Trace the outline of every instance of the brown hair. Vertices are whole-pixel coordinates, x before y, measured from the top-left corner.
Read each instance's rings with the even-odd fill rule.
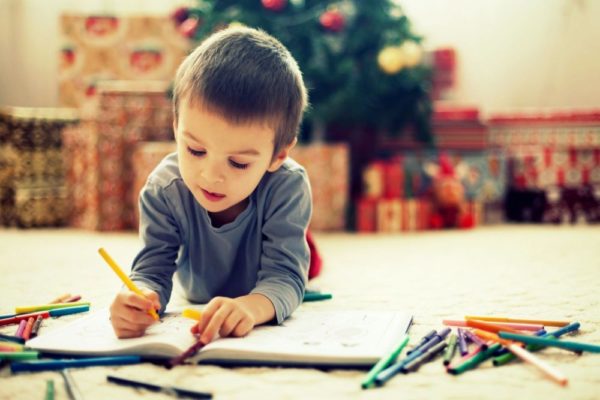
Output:
[[[223,115],[227,120],[237,123],[264,121],[275,129],[274,150],[274,158],[281,149],[293,142],[298,132],[303,112],[307,105],[307,94],[299,67],[289,51],[277,40],[263,31],[244,27],[226,29],[213,34],[203,41],[180,65],[176,74],[173,93],[173,110],[176,121],[181,100],[187,96],[191,104],[198,104],[210,111]]]

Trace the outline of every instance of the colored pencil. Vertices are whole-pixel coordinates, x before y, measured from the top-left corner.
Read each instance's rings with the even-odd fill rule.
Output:
[[[50,379],[46,381],[46,387],[45,400],[53,400],[55,399],[54,380]]]
[[[447,371],[449,373],[456,375],[463,373],[475,367],[489,358],[497,351],[502,347],[499,343],[495,343],[486,350],[485,351],[481,351],[474,356],[465,361],[461,362],[457,365],[452,366],[448,366]]]
[[[61,370],[67,368],[78,368],[92,366],[120,366],[125,365],[138,364],[142,362],[141,357],[134,355],[122,355],[120,356],[113,356],[95,357],[68,359],[44,359],[12,364],[11,369],[12,373],[21,372],[33,372],[38,371]]]
[[[26,341],[30,339],[32,328],[33,330],[33,325],[35,321],[35,318],[33,317],[29,317],[26,323],[25,329],[23,331],[22,336]]]
[[[187,308],[182,311],[182,316],[186,318],[192,319],[198,321],[200,321],[202,314],[200,311],[193,309]]]
[[[393,351],[388,354],[383,356],[371,369],[361,383],[361,388],[366,389],[374,385],[375,377],[376,379],[377,374],[383,370],[393,362],[399,355],[408,342],[410,337],[407,334],[399,343]]]
[[[145,295],[141,291],[134,283],[122,270],[116,263],[108,253],[101,247],[98,251],[103,258],[109,266],[117,275],[128,288],[128,289],[141,296],[145,298]],[[150,309],[148,312],[155,320],[159,320],[159,317],[155,309]]]
[[[561,385],[567,385],[568,380],[561,371],[558,370],[544,361],[538,358],[528,351],[514,342],[509,340],[503,339],[497,335],[492,333],[479,330],[475,330],[474,333],[480,337],[495,341],[507,347],[509,351],[522,360],[536,367],[546,375]]]
[[[502,331],[516,333],[521,333],[520,331],[493,323],[476,320],[467,320],[467,326],[495,333]]]
[[[522,331],[537,331],[543,328],[543,325],[535,324],[511,323],[499,322],[495,322],[495,325],[502,326]],[[468,327],[466,320],[442,320],[443,324],[447,326],[460,327]]]
[[[564,341],[548,337],[540,337],[516,334],[502,331],[498,334],[502,338],[519,341],[524,343],[544,346],[549,347],[556,347],[568,350],[581,351],[600,353],[600,345],[591,344],[571,341]]]
[[[20,360],[37,359],[39,356],[39,352],[35,351],[11,351],[7,352],[0,352],[0,360]]]
[[[457,340],[458,338],[456,334],[452,333],[449,339],[448,346],[446,349],[443,359],[443,364],[446,366],[450,364],[456,352],[457,344]]]
[[[553,332],[540,335],[543,337],[553,337],[557,338],[567,333],[577,330],[580,326],[580,322],[575,322]],[[494,358],[493,363],[494,366],[500,366],[505,364],[509,362],[516,357],[511,353],[507,353],[498,356]],[[526,345],[526,349],[530,351],[537,351],[545,348],[544,346],[534,345]]]
[[[471,315],[463,317],[467,320],[475,320],[495,322],[518,323],[533,324],[537,325],[552,326],[561,327],[569,324],[571,321],[557,320],[544,320],[536,319],[514,318],[509,317],[487,316],[474,316]]]
[[[90,305],[90,302],[72,302],[68,303],[56,303],[52,304],[38,305],[20,306],[15,308],[15,314],[31,313],[41,311],[46,311],[51,310],[68,307],[81,306]]]

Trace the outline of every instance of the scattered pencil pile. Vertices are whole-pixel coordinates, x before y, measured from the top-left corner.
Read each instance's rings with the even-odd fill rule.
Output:
[[[590,344],[572,341],[558,340],[564,334],[578,330],[580,326],[579,322],[523,319],[503,317],[466,316],[464,320],[444,320],[443,324],[448,326],[440,331],[433,330],[427,334],[401,359],[396,359],[409,341],[408,336],[403,339],[392,353],[381,359],[371,370],[361,384],[364,389],[374,386],[381,386],[400,372],[405,373],[414,372],[423,364],[430,361],[443,354],[443,364],[449,374],[458,375],[476,367],[490,358],[494,366],[500,366],[518,358],[534,366],[557,383],[565,386],[568,382],[568,378],[556,368],[532,353],[548,347],[556,347],[580,354],[584,352],[600,352],[600,345]],[[544,327],[558,327],[549,333]],[[456,332],[452,332],[451,327],[456,328]]]
[[[47,304],[41,305],[16,307],[14,314],[10,314],[0,315],[0,327],[11,325],[16,325],[15,335],[0,334],[0,360],[7,360],[11,361],[35,359],[39,358],[39,352],[27,350],[25,345],[26,341],[38,335],[44,320],[50,317],[55,317],[89,311],[90,306],[90,302],[80,302],[81,296],[77,295],[63,294]]]

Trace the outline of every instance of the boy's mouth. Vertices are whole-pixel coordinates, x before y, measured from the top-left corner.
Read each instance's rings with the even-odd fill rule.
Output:
[[[212,192],[210,192],[204,189],[201,189],[202,192],[207,200],[214,202],[218,201],[224,198],[225,196],[226,195],[218,193]]]

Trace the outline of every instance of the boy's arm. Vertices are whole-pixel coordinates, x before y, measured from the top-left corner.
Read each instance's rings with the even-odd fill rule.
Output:
[[[176,267],[175,262],[180,246],[180,230],[166,200],[162,187],[150,179],[140,194],[140,226],[139,231],[143,246],[133,262],[131,277],[139,285],[154,291],[159,295],[161,307],[160,312],[164,311],[170,297],[173,284],[172,280]]]
[[[302,300],[307,279],[310,254],[306,240],[306,231],[312,211],[312,204],[310,186],[307,178],[304,172],[293,171],[285,176],[275,185],[267,196],[265,207],[265,219],[262,232],[263,236],[262,247],[261,265],[256,286],[251,293],[262,295],[272,303],[276,322],[281,323],[298,307]],[[262,301],[256,304],[263,304]]]

